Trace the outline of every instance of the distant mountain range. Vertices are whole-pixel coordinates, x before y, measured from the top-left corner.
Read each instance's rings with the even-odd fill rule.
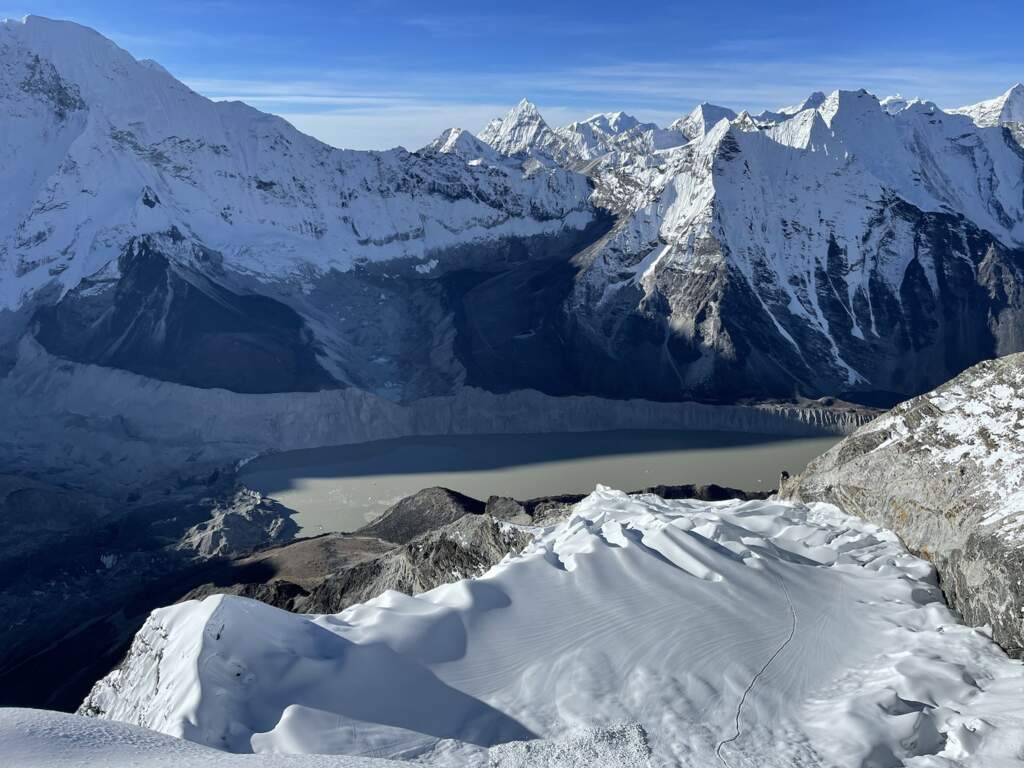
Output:
[[[474,386],[496,392],[530,388],[550,394],[717,402],[831,396],[880,405],[926,390],[980,359],[1024,349],[1024,157],[1017,121],[1024,120],[1024,87],[1017,85],[997,99],[946,112],[929,102],[844,91],[812,94],[803,104],[753,116],[704,103],[664,129],[617,111],[553,129],[527,100],[477,135],[453,128],[419,151],[358,152],[334,149],[243,103],[210,101],[193,92],[152,61],[137,61],[103,36],[76,24],[32,17],[0,26],[1,170],[9,193],[0,202],[0,372],[15,368],[27,337],[58,358],[132,371],[157,380],[250,393],[356,388],[404,402]]]

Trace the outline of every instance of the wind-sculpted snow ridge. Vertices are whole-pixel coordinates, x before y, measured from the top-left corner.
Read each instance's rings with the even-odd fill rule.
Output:
[[[558,746],[539,741],[577,728],[606,729],[582,739],[582,750],[602,744],[622,750],[620,764],[711,766],[1015,765],[1024,752],[1024,667],[1005,656],[984,632],[959,625],[944,604],[931,565],[909,554],[894,535],[821,503],[667,501],[655,496],[636,497],[599,487],[564,522],[542,531],[521,555],[508,558],[484,575],[409,597],[391,591],[336,615],[297,616],[242,598],[215,596],[154,611],[122,665],[94,688],[80,712],[142,726],[232,752],[301,752],[425,759],[434,764],[484,764],[488,755],[500,765],[556,765],[571,739]]]

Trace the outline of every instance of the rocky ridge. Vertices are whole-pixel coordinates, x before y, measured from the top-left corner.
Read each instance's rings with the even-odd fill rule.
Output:
[[[1024,457],[1024,355],[1017,354],[978,364],[935,390],[904,403],[866,425],[809,464],[805,472],[784,482],[780,489],[781,498],[828,501],[896,532],[911,550],[935,563],[949,603],[972,625],[989,624],[994,638],[1013,656],[1024,658]]]

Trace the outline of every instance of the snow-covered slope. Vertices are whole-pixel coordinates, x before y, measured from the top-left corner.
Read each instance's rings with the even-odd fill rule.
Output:
[[[963,114],[971,118],[978,126],[987,127],[999,126],[1005,123],[1024,123],[1024,84],[1017,83],[1001,95],[993,99],[950,110],[951,113]]]
[[[126,768],[271,768],[398,768],[409,763],[378,758],[306,754],[235,754],[213,749],[137,726],[47,710],[0,708],[0,753],[8,764],[23,768]],[[626,725],[607,729],[575,729],[556,739],[514,743],[493,748],[477,763],[492,768],[562,768],[585,765],[589,768],[646,768],[650,765],[645,735],[639,727]],[[452,763],[443,759],[436,761],[417,761],[416,765],[441,767]]]
[[[13,308],[30,293],[55,280],[64,291],[104,268],[112,270],[131,236],[176,230],[183,236],[223,255],[225,268],[265,280],[308,279],[329,269],[349,270],[354,262],[409,258],[426,261],[433,251],[505,237],[555,233],[588,222],[588,185],[580,177],[554,169],[527,175],[504,166],[469,165],[455,153],[359,152],[336,150],[300,133],[284,121],[237,102],[214,103],[193,92],[160,68],[140,62],[94,31],[74,24],[29,16],[24,22],[5,21],[0,28],[0,72],[4,110],[3,173],[14,195],[5,195],[0,212],[0,308]]]
[[[25,709],[0,709],[0,752],[6,764],[23,768],[122,768],[126,766],[137,768],[209,768],[395,768],[396,764],[390,761],[332,756],[306,756],[297,760],[292,756],[278,755],[242,756],[223,752],[125,723],[105,722],[54,711]]]
[[[598,488],[565,522],[543,532],[523,555],[507,560],[483,576],[410,597],[391,592],[334,616],[297,616],[242,598],[219,596],[154,611],[122,666],[98,684],[81,710],[236,752],[323,752],[358,755],[434,757],[456,764],[481,757],[483,748],[509,741],[554,736],[576,726],[642,725],[654,765],[734,766],[993,765],[1021,756],[1024,667],[1007,659],[983,632],[960,626],[944,606],[930,565],[906,553],[895,536],[824,505],[805,506],[770,502],[672,502]]]

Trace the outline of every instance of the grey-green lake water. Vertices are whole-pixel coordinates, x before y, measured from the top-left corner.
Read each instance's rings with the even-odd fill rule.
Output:
[[[745,433],[654,430],[596,432],[409,437],[349,445],[291,451],[259,457],[245,466],[240,473],[244,483],[294,510],[303,535],[354,530],[375,518],[398,500],[423,488],[438,484],[484,500],[492,494],[524,499],[563,493],[587,493],[600,484],[629,491],[658,484],[713,483],[749,490],[774,489],[781,471],[800,472],[810,460],[836,443],[840,437],[786,438]]]

